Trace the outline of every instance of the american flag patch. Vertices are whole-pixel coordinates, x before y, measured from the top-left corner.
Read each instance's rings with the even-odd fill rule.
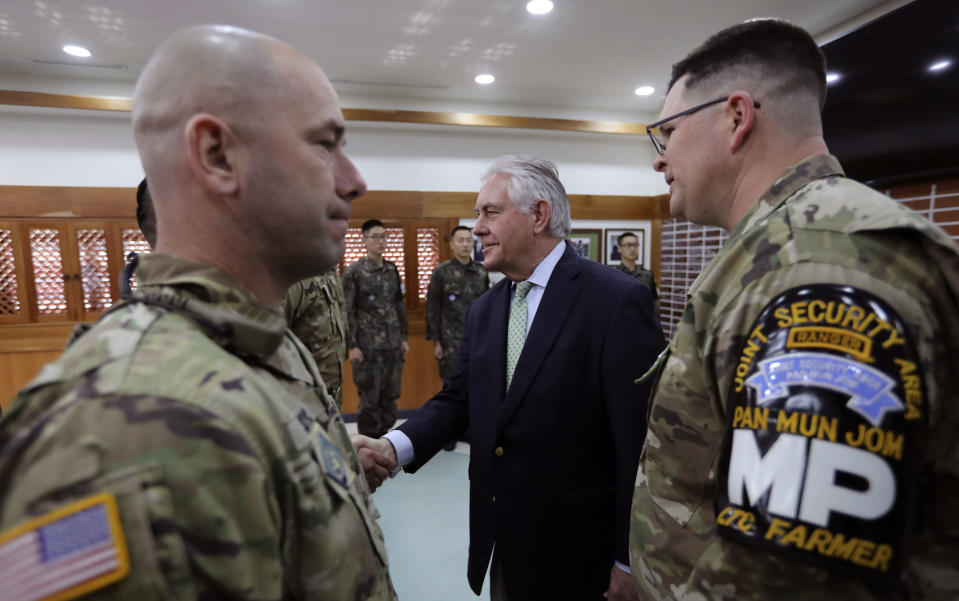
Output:
[[[4,533],[0,534],[0,601],[64,601],[101,588],[124,577],[129,571],[129,561],[114,494],[100,494],[56,510]]]

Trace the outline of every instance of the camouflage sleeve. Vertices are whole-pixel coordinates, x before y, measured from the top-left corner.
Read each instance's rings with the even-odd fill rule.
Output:
[[[746,547],[755,548],[784,563],[799,562],[814,565],[867,582],[894,584],[905,563],[907,526],[912,511],[910,498],[917,485],[918,451],[921,438],[923,385],[912,336],[897,311],[876,295],[849,285],[808,284],[782,292],[768,303],[752,326],[741,351],[730,398],[733,413],[718,470],[716,513],[719,535]]]
[[[398,270],[394,265],[393,267],[396,278],[397,287],[394,301],[395,309],[400,328],[401,335],[404,340],[407,338],[408,332],[408,323],[405,306],[405,300]]]
[[[124,601],[132,599],[190,599],[285,600],[394,599],[382,534],[375,521],[376,514],[344,431],[337,439],[316,422],[295,417],[278,431],[276,422],[247,405],[230,408],[231,418],[220,417],[179,399],[145,395],[115,395],[82,399],[25,428],[0,451],[0,465],[10,466],[15,457],[17,481],[0,509],[0,551],[12,525],[15,532],[35,530],[52,541],[62,532],[74,548],[88,537],[92,511],[102,507],[116,514],[109,544],[95,540],[99,554],[109,553],[117,569],[66,593],[87,594],[86,598]],[[33,445],[34,436],[49,428],[57,433],[46,445]],[[21,588],[37,589],[21,579]]]
[[[907,534],[916,512],[911,498],[920,485],[918,452],[928,441],[915,420],[932,407],[920,406],[918,399],[928,399],[918,363],[937,354],[922,346],[922,332],[935,332],[923,297],[906,278],[891,278],[895,285],[859,271],[811,263],[803,263],[773,271],[744,288],[737,302],[738,312],[724,310],[706,340],[707,371],[716,375],[715,386],[728,423],[713,501],[718,536],[708,550],[709,568],[696,570],[691,584],[698,592],[727,586],[743,599],[788,598],[788,590],[823,599],[853,598],[897,585],[901,568],[918,549]],[[806,477],[791,492],[785,475]],[[734,501],[763,498],[762,507]],[[748,391],[764,403],[743,400]],[[798,469],[773,463],[786,461],[800,465]]]
[[[356,276],[354,266],[350,266],[343,272],[344,307],[347,320],[347,349],[358,347],[357,330],[356,299],[356,289],[357,285],[355,280]]]
[[[304,290],[302,280],[293,284],[286,292],[283,302],[283,308],[288,327],[292,329],[297,320],[303,304]]]
[[[439,266],[433,272],[428,286],[426,298],[426,340],[438,340],[441,329],[441,296],[442,292],[441,273]]]
[[[156,598],[162,593],[172,598],[221,598],[278,600],[284,597],[280,515],[269,476],[271,469],[233,428],[215,416],[174,399],[143,395],[116,396],[82,400],[30,427],[34,432],[49,428],[59,434],[47,448],[29,447],[18,462],[16,494],[6,496],[4,514],[36,517],[59,515],[100,498],[113,498],[119,513],[120,534],[114,547],[119,555],[127,554],[129,571],[125,577],[92,593],[89,598],[122,600]],[[17,446],[16,441],[3,447],[5,455]]]

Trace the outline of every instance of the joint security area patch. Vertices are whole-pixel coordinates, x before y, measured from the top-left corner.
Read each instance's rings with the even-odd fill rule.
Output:
[[[129,571],[129,560],[115,498],[112,494],[100,494],[82,500],[32,520],[0,535],[0,598],[4,601],[64,601],[94,591],[125,577]]]
[[[763,310],[750,331],[739,355],[730,400],[730,426],[719,468],[716,516],[719,533],[727,539],[860,577],[896,579],[904,563],[905,538],[910,520],[915,474],[924,421],[923,388],[914,347],[903,322],[891,307],[874,295],[848,286],[820,284],[791,289],[772,300]]]

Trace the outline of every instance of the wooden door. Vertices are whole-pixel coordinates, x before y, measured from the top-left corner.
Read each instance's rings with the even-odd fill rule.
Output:
[[[73,315],[71,297],[76,295],[70,284],[74,274],[78,271],[67,250],[68,227],[64,220],[32,221],[21,222],[21,236],[26,246],[25,251],[27,268],[24,277],[30,304],[31,321],[41,323],[52,323],[74,321]]]
[[[14,221],[0,221],[0,324],[27,323],[31,318],[30,308],[31,303],[27,293],[26,276],[28,269],[24,253],[24,246],[20,224]]]

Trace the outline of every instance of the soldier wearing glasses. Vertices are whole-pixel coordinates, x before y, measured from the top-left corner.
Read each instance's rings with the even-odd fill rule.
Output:
[[[631,232],[625,232],[617,237],[617,244],[620,252],[621,260],[620,264],[612,266],[617,270],[638,280],[649,288],[654,299],[656,316],[659,317],[659,306],[657,290],[653,273],[637,262],[639,254],[639,241],[637,235]]]
[[[955,599],[959,591],[959,438],[959,410],[953,377],[959,368],[959,247],[937,227],[892,200],[846,177],[822,138],[821,112],[825,98],[825,58],[806,31],[779,20],[756,20],[721,31],[674,66],[662,120],[647,129],[658,153],[653,167],[666,176],[672,215],[730,230],[730,239],[692,285],[683,318],[659,364],[634,498],[630,548],[632,570],[644,599]]]
[[[401,380],[404,355],[409,351],[403,289],[396,265],[383,257],[389,237],[381,221],[372,218],[362,225],[363,240],[367,248],[367,255],[348,267],[343,274],[343,280],[349,329],[348,342],[348,357],[352,364],[354,381],[358,390],[359,404],[357,427],[360,434],[379,438],[395,424],[397,407],[396,402],[401,393]]]

